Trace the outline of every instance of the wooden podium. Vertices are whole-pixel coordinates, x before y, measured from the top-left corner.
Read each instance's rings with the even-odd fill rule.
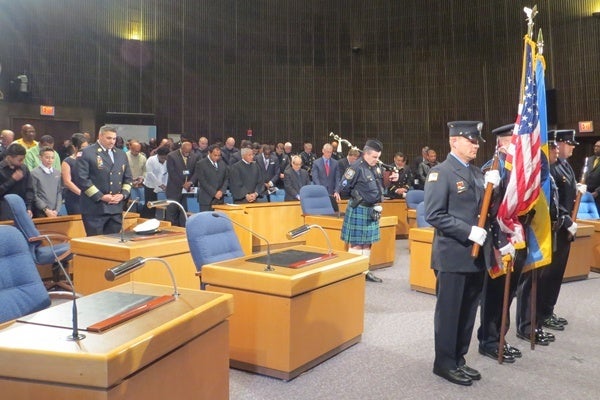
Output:
[[[371,251],[369,262],[369,268],[372,270],[393,265],[395,257],[395,242],[397,222],[398,218],[395,216],[382,216],[380,220],[380,230],[381,240],[373,244]],[[327,234],[334,250],[348,251],[346,243],[341,240],[341,232],[343,221],[343,217],[325,216],[316,216],[308,215],[304,217],[304,223],[310,225],[315,224],[321,226]],[[327,248],[327,242],[323,234],[317,229],[313,229],[305,235],[307,245]]]
[[[88,337],[78,342],[66,340],[72,330],[17,321],[0,326],[0,391],[5,399],[136,400],[182,398],[213,399],[227,399],[229,395],[228,344],[228,322],[226,318],[232,314],[233,302],[231,295],[183,289],[178,299],[102,333],[83,332]],[[154,295],[170,295],[173,291],[172,287],[131,282],[109,290]],[[51,308],[35,314],[52,312]]]
[[[572,243],[567,264],[563,278],[563,282],[587,279],[594,259],[594,241],[598,239],[594,237],[595,233],[595,229],[593,225],[588,223],[589,221],[577,221],[578,225],[576,237]]]
[[[232,367],[288,380],[296,376],[360,341],[363,330],[365,283],[364,273],[368,270],[367,257],[336,251],[336,258],[295,269],[274,265],[275,270],[271,272],[265,271],[265,264],[248,261],[256,256],[238,258],[204,266],[202,270],[203,282],[207,283],[207,290],[232,294],[235,302],[235,313],[230,319],[230,363]],[[325,249],[306,246],[297,246],[292,249],[325,253]]]
[[[106,269],[136,257],[157,257],[162,258],[170,264],[179,286],[184,288],[199,289],[200,285],[189,249],[184,227],[165,227],[165,231],[179,233],[172,236],[158,236],[146,240],[120,242],[118,235],[103,235],[80,238],[71,240],[71,249],[75,255],[73,259],[73,274],[75,287],[78,293],[89,294],[112,287],[127,281],[134,281],[170,285],[171,279],[167,271],[163,266],[154,264],[136,271],[114,282],[105,281],[104,274]]]
[[[409,233],[410,265],[409,279],[410,287],[413,290],[435,295],[436,278],[433,269],[431,269],[431,251],[434,234],[434,229],[431,227],[426,227],[422,228],[410,228]]]

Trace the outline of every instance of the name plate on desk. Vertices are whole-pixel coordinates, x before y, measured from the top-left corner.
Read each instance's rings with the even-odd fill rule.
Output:
[[[299,268],[316,263],[334,258],[337,256],[334,254],[321,253],[297,250],[285,250],[271,255],[271,265],[274,265],[289,268]],[[267,264],[268,258],[266,254],[261,256],[248,259],[247,261],[262,264]]]
[[[121,292],[111,291],[105,291],[76,299],[80,329],[92,332],[101,332],[162,305],[173,300],[173,296],[156,296]],[[21,318],[17,321],[28,323],[71,329],[73,325],[72,320],[72,300],[61,304]]]

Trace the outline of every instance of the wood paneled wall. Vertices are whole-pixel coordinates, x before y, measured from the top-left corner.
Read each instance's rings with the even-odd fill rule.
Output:
[[[254,131],[253,140],[261,142],[292,141],[298,150],[303,140],[312,140],[318,150],[332,131],[360,146],[366,138],[377,137],[385,143],[385,159],[400,150],[413,157],[426,143],[437,150],[442,159],[448,150],[446,121],[462,119],[483,120],[488,139],[492,128],[515,120],[522,55],[522,38],[527,29],[522,6],[533,6],[530,1],[414,0],[177,0],[22,0],[18,1],[0,0],[0,62],[2,66],[0,88],[7,96],[10,91],[9,80],[26,71],[31,83],[31,102],[95,109],[101,125],[106,112],[155,113],[160,136],[181,131],[196,137],[206,135],[213,141],[230,136],[243,140],[249,127]],[[558,126],[574,128],[579,120],[595,120],[600,128],[599,19],[591,17],[596,1],[563,0],[541,3],[535,27],[543,29],[546,41],[547,87],[556,89]],[[492,140],[482,150],[481,161],[491,156]],[[141,36],[141,41],[127,40],[133,30]]]

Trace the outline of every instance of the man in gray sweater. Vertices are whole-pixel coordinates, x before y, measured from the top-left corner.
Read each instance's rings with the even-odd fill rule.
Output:
[[[62,183],[60,170],[56,170],[53,166],[55,158],[55,151],[50,147],[41,147],[40,154],[41,164],[31,171],[32,184],[35,196],[34,203],[34,217],[55,217],[59,214],[62,203]]]

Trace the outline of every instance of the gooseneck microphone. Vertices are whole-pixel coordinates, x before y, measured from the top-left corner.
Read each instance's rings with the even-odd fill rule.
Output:
[[[72,305],[72,334],[66,337],[68,340],[75,341],[83,340],[86,336],[84,334],[80,334],[78,328],[78,314],[76,300],[77,295],[76,294],[74,285],[69,275],[64,267],[55,251],[53,243],[48,235],[41,235],[41,237],[45,238],[49,244],[49,246],[58,265],[72,289],[72,294],[73,298]]]
[[[138,202],[138,198],[134,199],[133,199],[131,203],[127,209],[122,217],[121,229],[120,232],[120,241],[118,242],[123,243],[127,241],[124,238],[124,226],[125,218],[133,206],[134,204]]]
[[[168,271],[172,281],[174,293],[173,294],[174,297],[178,297],[179,295],[175,278],[174,274],[170,266],[166,261],[161,258],[153,257],[143,258],[145,257],[136,257],[111,268],[110,268],[105,271],[105,279],[108,281],[112,281],[133,272],[138,269],[144,266],[147,261],[159,261],[165,266]]]
[[[271,266],[271,262],[270,243],[264,236],[260,235],[254,231],[238,222],[233,220],[224,214],[219,213],[213,211],[212,216],[216,218],[223,218],[228,220],[232,223],[251,233],[254,236],[264,241],[267,245],[267,264],[264,271],[275,271],[275,269]]]
[[[333,253],[331,242],[327,233],[322,226],[315,224],[310,225],[306,224],[296,228],[295,228],[286,233],[286,236],[288,240],[294,239],[307,233],[310,229],[316,228],[320,230],[325,238],[328,246],[328,255],[332,255]]]

